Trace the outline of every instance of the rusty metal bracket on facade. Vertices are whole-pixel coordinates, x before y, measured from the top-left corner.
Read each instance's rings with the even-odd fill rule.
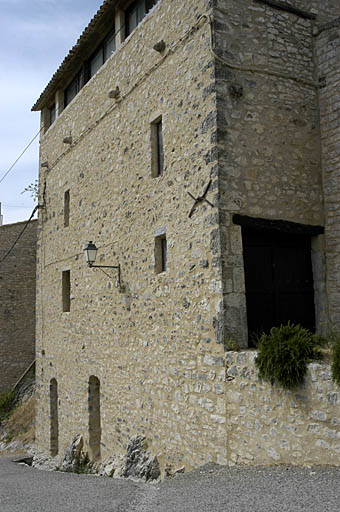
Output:
[[[189,215],[189,217],[190,219],[198,203],[202,202],[206,202],[208,204],[212,207],[214,207],[214,206],[210,201],[206,199],[206,196],[211,185],[212,181],[211,178],[204,190],[202,195],[197,197],[196,197],[192,194],[189,192],[187,192],[190,197],[195,201],[191,209]]]

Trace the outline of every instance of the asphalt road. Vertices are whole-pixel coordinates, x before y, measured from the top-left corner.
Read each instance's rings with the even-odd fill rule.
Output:
[[[340,512],[340,468],[319,467],[315,468],[297,468],[282,466],[271,468],[227,468],[210,465],[190,473],[180,475],[157,484],[147,484],[137,483],[127,480],[118,480],[101,477],[42,471],[13,463],[10,458],[0,458],[0,512],[7,512],[176,512],[288,512],[292,511],[316,512]]]

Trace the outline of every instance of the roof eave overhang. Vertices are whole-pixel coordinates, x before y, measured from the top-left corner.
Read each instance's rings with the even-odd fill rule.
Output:
[[[72,48],[59,67],[36,102],[31,109],[33,111],[39,111],[49,104],[53,102],[54,95],[58,89],[65,88],[69,82],[81,67],[82,62],[90,56],[94,48],[99,42],[99,36],[103,37],[104,33],[112,19],[110,13],[114,16],[115,8],[122,7],[129,2],[121,0],[105,0],[102,5],[83,32],[76,43]]]

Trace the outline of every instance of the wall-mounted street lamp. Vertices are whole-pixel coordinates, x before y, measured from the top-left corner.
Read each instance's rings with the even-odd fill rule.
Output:
[[[97,248],[95,244],[91,241],[89,241],[84,247],[85,258],[87,263],[90,268],[106,268],[117,269],[118,271],[118,283],[120,289],[121,287],[121,280],[120,263],[116,266],[96,265],[94,264],[96,259],[97,252]]]

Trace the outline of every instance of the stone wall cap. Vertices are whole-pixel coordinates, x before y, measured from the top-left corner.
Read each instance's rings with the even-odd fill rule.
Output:
[[[1,229],[10,228],[17,225],[24,224],[28,222],[28,218],[27,220],[15,222],[13,223],[4,224],[0,226],[0,231]],[[31,223],[35,223],[39,220],[37,219],[31,219],[30,221],[30,225]]]

